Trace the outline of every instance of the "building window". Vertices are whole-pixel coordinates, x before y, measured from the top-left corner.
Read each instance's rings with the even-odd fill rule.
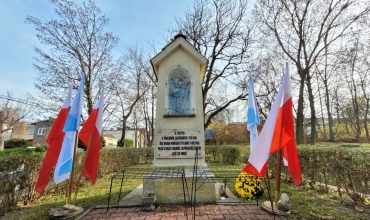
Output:
[[[46,129],[47,128],[39,128],[38,131],[38,135],[45,135]]]
[[[194,114],[194,109],[192,106],[192,80],[191,76],[189,72],[186,68],[179,66],[171,71],[168,76],[167,81],[167,87],[168,95],[166,109],[166,115],[190,115]]]

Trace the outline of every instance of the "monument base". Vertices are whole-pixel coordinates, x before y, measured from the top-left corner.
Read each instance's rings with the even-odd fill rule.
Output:
[[[284,216],[292,214],[291,213],[289,209],[288,211],[278,210],[278,209],[274,201],[273,203],[273,207],[271,207],[271,203],[270,201],[266,201],[262,203],[261,206],[262,209],[273,214]]]
[[[155,204],[184,204],[185,200],[188,203],[192,200],[193,202],[206,204],[216,204],[215,186],[214,182],[210,181],[210,177],[213,177],[208,167],[203,167],[195,173],[193,172],[193,168],[175,168],[155,167],[144,177],[143,184],[143,197],[154,194],[157,199]],[[196,186],[196,199],[191,195],[191,191],[195,189]],[[197,180],[195,184],[192,187],[193,177]],[[184,175],[184,180],[181,176]],[[184,192],[185,194],[185,198],[184,200]]]

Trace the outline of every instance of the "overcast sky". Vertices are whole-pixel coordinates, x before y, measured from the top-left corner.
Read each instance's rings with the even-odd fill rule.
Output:
[[[55,17],[53,4],[46,0],[0,0],[0,95],[5,95],[7,91],[12,92],[17,98],[28,92],[35,95],[34,80],[37,76],[32,66],[34,54],[32,46],[41,46],[36,37],[36,33],[33,26],[25,23],[26,16],[29,15],[48,20]],[[174,23],[174,17],[183,16],[184,12],[192,6],[192,0],[95,0],[96,4],[109,19],[109,25],[106,30],[111,31],[120,38],[118,46],[115,50],[115,54],[120,54],[129,46],[139,45],[137,47],[147,48],[150,42],[157,42],[164,45],[164,38],[167,34],[166,30],[170,25]],[[77,0],[78,4],[82,4],[83,0]]]

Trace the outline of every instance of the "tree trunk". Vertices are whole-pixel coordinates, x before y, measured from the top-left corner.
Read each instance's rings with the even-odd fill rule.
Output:
[[[122,147],[125,147],[125,137],[126,125],[127,119],[124,117],[122,120],[122,130],[120,142],[122,143]]]
[[[367,139],[368,137],[369,139],[369,132],[367,124],[368,115],[370,106],[369,105],[369,101],[367,98],[366,103],[366,107],[364,117],[364,127]]]
[[[148,146],[149,142],[148,136],[150,136],[146,134],[149,134],[149,130],[148,123],[149,118],[146,114],[145,116],[145,135],[146,133],[145,138],[145,144],[144,142],[145,146]]]
[[[348,124],[348,119],[346,119],[345,122],[345,126],[347,135],[349,135],[350,134]]]
[[[133,145],[134,148],[139,148],[138,139],[138,134],[137,121],[135,121],[136,123],[135,122],[134,136],[134,140],[135,138]]]
[[[360,141],[361,131],[360,121],[359,114],[359,110],[356,91],[355,89],[355,97],[353,101],[354,109],[354,114],[356,122],[356,141],[358,142]]]
[[[91,87],[92,86],[91,83],[91,79],[92,73],[91,75],[91,70],[87,71],[89,72],[87,76],[85,74],[84,78],[85,76],[85,92],[87,105],[88,109],[87,108],[88,114],[90,114],[93,108],[92,96]]]
[[[151,123],[151,133],[150,142],[150,146],[153,146],[154,130],[154,120],[155,120],[154,116],[155,118],[154,113],[155,109],[154,104],[150,105],[152,106],[151,110],[152,110],[151,118],[152,116]],[[153,95],[152,96],[152,103],[155,103],[155,96]],[[153,94],[154,86],[153,88],[152,86],[152,94]]]
[[[311,127],[310,144],[314,145],[315,144],[316,136],[316,115],[314,102],[314,98],[311,81],[311,77],[308,73],[306,79],[306,83],[309,97],[310,108],[311,112],[311,121],[310,123]],[[305,69],[304,71],[309,72],[309,69]]]
[[[3,123],[4,119],[3,118],[4,116],[3,111],[0,111],[0,151],[4,150],[4,146],[3,135]]]
[[[297,113],[296,132],[296,140],[297,144],[304,144],[304,116],[303,112],[304,108],[303,102],[304,100],[303,92],[305,84],[304,85],[305,77],[303,71],[298,66],[299,73],[301,77],[300,78],[300,86],[299,93],[298,106]]]
[[[322,102],[321,91],[318,87],[319,98],[320,104],[321,114],[321,118],[323,129],[323,139],[327,139],[326,130],[326,126],[324,116],[323,106]],[[318,76],[317,79],[318,81]]]
[[[328,116],[329,130],[329,138],[331,142],[332,142],[336,141],[334,139],[333,124],[333,120],[330,108],[330,96],[328,86],[327,80],[325,78],[324,82],[325,94],[325,103]],[[339,124],[339,121],[338,122]]]

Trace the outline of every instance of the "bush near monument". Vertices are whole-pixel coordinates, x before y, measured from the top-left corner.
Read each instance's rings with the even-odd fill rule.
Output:
[[[117,145],[119,147],[133,147],[133,141],[130,139],[125,139],[123,144],[122,141],[123,140],[118,140]]]
[[[241,154],[243,147],[235,145],[232,146],[228,145],[224,145],[218,146],[210,145],[212,146],[206,146],[205,149],[206,158],[206,162],[220,163],[233,164],[237,164],[243,161],[242,154]]]

